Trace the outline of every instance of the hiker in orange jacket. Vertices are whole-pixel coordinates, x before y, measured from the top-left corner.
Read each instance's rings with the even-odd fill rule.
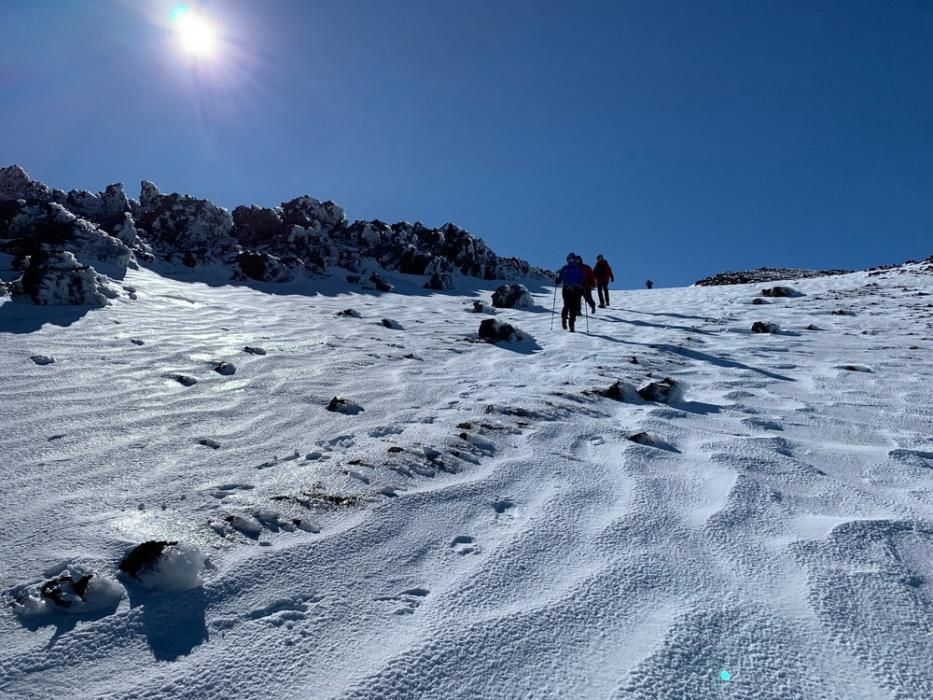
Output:
[[[604,308],[609,305],[609,295],[608,284],[615,281],[612,269],[602,254],[598,254],[594,272],[596,277],[597,287],[600,304],[600,308]]]
[[[593,290],[597,284],[597,280],[592,268],[584,263],[581,256],[577,256],[577,263],[582,266],[584,279],[583,283],[584,299],[591,309],[591,313],[595,314],[596,310],[596,304],[593,298]]]

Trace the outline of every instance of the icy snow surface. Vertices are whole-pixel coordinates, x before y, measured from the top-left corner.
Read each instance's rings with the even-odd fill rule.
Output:
[[[143,269],[126,275],[140,297],[42,325],[0,296],[0,450],[4,474],[0,506],[0,696],[7,698],[569,698],[920,699],[933,697],[933,279],[907,270],[868,277],[863,273],[794,282],[803,296],[753,306],[761,285],[613,292],[613,306],[589,318],[590,334],[549,331],[552,291],[538,287],[534,309],[502,309],[497,318],[522,328],[536,344],[516,347],[477,342],[473,298],[488,300],[494,283],[468,294],[266,294],[250,288],[175,281]],[[40,586],[64,561],[125,588],[111,608],[36,616],[14,614],[13,592]],[[177,541],[208,556],[199,587],[180,591],[153,590],[118,573],[119,561],[133,546],[148,540]],[[643,401],[630,389],[668,377],[685,383],[686,396],[671,405]],[[354,413],[326,410],[335,396],[361,407]],[[756,320],[778,323],[778,334],[751,334]],[[220,361],[236,365],[235,376],[213,371]],[[622,402],[601,395],[618,380]],[[382,318],[396,319],[404,331],[383,327]],[[54,364],[36,365],[30,357],[54,356]],[[193,376],[198,382],[186,387],[172,376]],[[351,307],[362,317],[337,315]]]

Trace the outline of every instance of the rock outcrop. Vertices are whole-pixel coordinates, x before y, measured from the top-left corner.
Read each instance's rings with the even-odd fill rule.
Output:
[[[728,285],[755,283],[764,283],[785,280],[791,280],[847,274],[853,271],[840,269],[822,270],[812,270],[762,267],[758,269],[749,271],[735,271],[719,273],[695,282],[695,286],[705,286]]]
[[[17,165],[0,169],[0,252],[12,254],[18,269],[25,269],[33,253],[71,253],[79,264],[118,277],[127,267],[158,260],[193,267],[215,263],[229,267],[234,279],[281,283],[306,275],[322,275],[330,268],[343,268],[349,283],[384,292],[394,289],[382,274],[386,271],[425,277],[422,287],[435,290],[453,289],[457,274],[491,280],[550,279],[553,274],[516,258],[500,258],[480,239],[452,223],[436,228],[405,222],[390,224],[377,220],[348,222],[345,211],[333,202],[302,195],[276,207],[238,206],[231,213],[209,201],[184,194],[163,194],[154,183],[143,181],[138,202],[128,198],[121,183],[109,184],[103,192],[53,190],[31,178]],[[524,299],[521,295],[509,306],[521,306]]]

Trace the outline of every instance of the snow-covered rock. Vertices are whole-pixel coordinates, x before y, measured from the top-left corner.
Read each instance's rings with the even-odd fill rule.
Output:
[[[0,205],[0,251],[10,254],[22,259],[39,251],[67,251],[74,254],[83,263],[108,265],[120,272],[125,272],[133,253],[120,239],[110,235],[90,221],[76,216],[62,205],[55,202],[41,202],[29,204],[21,201]]]
[[[237,242],[233,235],[233,219],[228,211],[206,200],[179,194],[162,194],[153,183],[144,180],[142,184],[139,210],[135,217],[137,224],[146,230],[148,241],[156,255],[165,260],[180,262],[190,267],[211,262],[233,263],[237,252]]]
[[[107,186],[104,191],[96,194],[81,190],[73,190],[68,193],[64,205],[75,214],[92,222],[109,232],[115,233],[115,228],[124,222],[124,215],[131,212],[129,200],[124,191],[122,183],[115,183]]]
[[[682,382],[671,378],[666,378],[660,381],[656,381],[648,382],[637,390],[638,395],[646,401],[672,404],[682,402],[685,392],[685,387]]]
[[[29,264],[21,277],[13,283],[14,292],[19,298],[26,297],[34,303],[40,305],[71,305],[103,307],[109,300],[118,296],[119,292],[90,266],[80,264],[72,253],[66,251],[53,253],[36,252],[29,259]]]
[[[52,577],[39,584],[19,587],[12,591],[13,611],[23,618],[38,617],[55,614],[82,615],[115,608],[126,592],[115,580],[79,564],[64,564],[47,571],[46,575]]]
[[[492,295],[492,303],[494,307],[503,308],[527,308],[533,305],[533,300],[527,288],[522,284],[508,284],[498,287]]]
[[[526,339],[526,335],[513,326],[495,319],[486,319],[481,322],[478,332],[478,336],[482,339],[494,342],[520,342]]]

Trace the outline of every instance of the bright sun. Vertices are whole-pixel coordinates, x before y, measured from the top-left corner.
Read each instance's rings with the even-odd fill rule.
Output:
[[[209,58],[215,54],[217,47],[217,37],[215,29],[206,19],[194,13],[186,7],[180,6],[173,11],[172,17],[179,43],[183,51],[194,57]]]

